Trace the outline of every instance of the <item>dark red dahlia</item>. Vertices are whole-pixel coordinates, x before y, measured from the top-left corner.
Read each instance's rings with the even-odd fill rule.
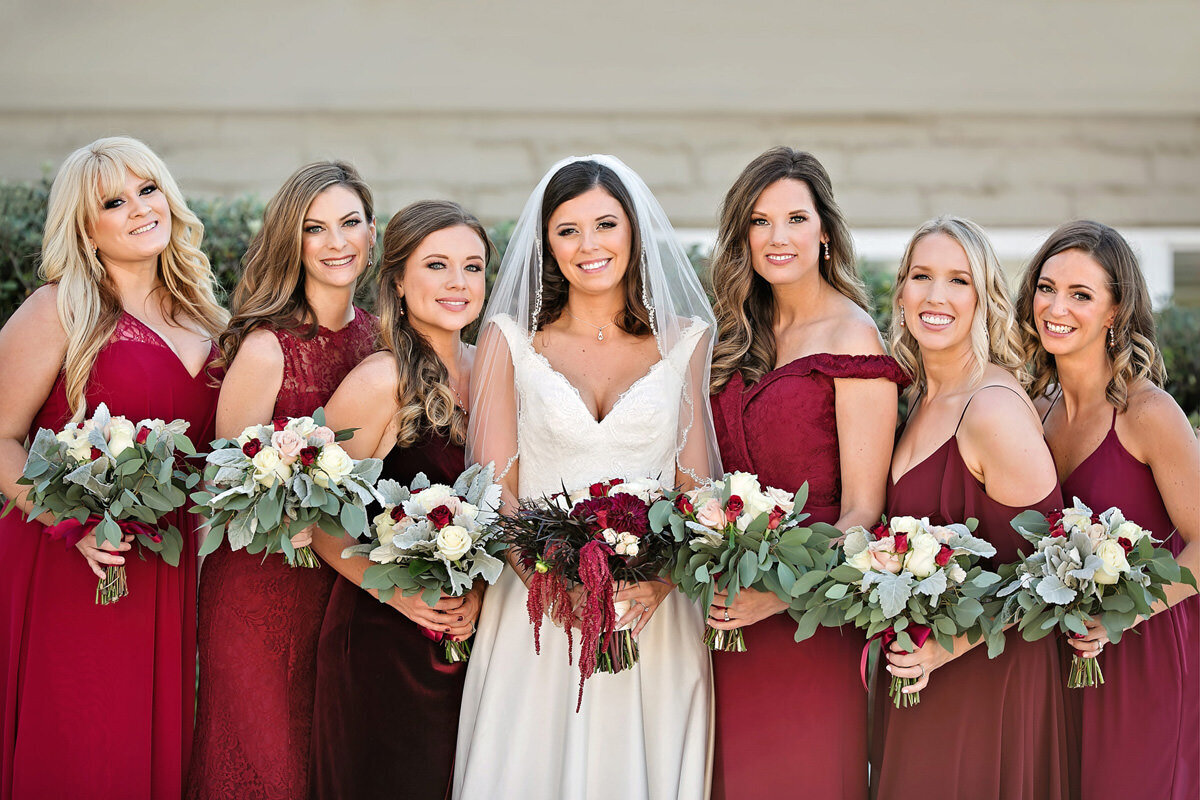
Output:
[[[253,438],[246,442],[242,447],[242,451],[248,458],[253,458],[261,451],[263,446],[261,441],[257,438]]]
[[[648,510],[645,502],[635,496],[623,493],[618,493],[613,495],[588,499],[578,502],[571,511],[572,516],[580,519],[595,518],[601,529],[610,527],[620,532],[627,532],[639,537],[649,532]]]

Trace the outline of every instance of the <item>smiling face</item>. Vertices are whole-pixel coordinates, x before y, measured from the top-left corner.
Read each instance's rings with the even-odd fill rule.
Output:
[[[395,286],[404,302],[407,317],[414,328],[424,333],[439,331],[459,331],[475,320],[482,310],[485,291],[486,246],[477,233],[466,225],[456,225],[430,233],[424,238],[405,262],[404,273]]]
[[[1082,250],[1069,249],[1050,257],[1042,266],[1033,300],[1033,315],[1042,346],[1054,357],[1092,348],[1105,349],[1107,334],[1117,310],[1108,286],[1108,274],[1092,256]]]
[[[603,188],[596,187],[560,204],[550,215],[547,226],[551,254],[573,291],[599,295],[622,291],[622,281],[628,268],[632,243],[631,223],[620,203]]]
[[[942,233],[932,233],[921,238],[913,248],[911,262],[901,290],[899,306],[904,310],[905,325],[923,351],[937,351],[960,347],[970,347],[970,336],[978,299],[967,255],[962,246],[951,237]]]
[[[98,249],[101,260],[107,265],[143,263],[154,260],[167,248],[171,237],[172,219],[167,198],[154,181],[127,172],[125,186],[118,195],[104,198],[94,220],[87,225],[87,233],[93,247]]]
[[[366,218],[361,197],[344,185],[333,185],[316,196],[310,204],[302,223],[301,257],[308,285],[313,285],[343,288],[352,286],[367,266],[375,239],[375,223]]]
[[[785,285],[794,283],[812,270],[817,269],[825,236],[811,191],[804,181],[787,178],[775,182],[766,187],[755,202],[751,217],[748,239],[752,265],[756,273],[772,285]]]

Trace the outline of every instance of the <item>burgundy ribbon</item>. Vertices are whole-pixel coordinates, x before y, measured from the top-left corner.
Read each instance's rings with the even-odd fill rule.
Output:
[[[434,631],[423,626],[418,626],[421,634],[432,641],[438,643],[442,642],[446,637],[446,633],[441,631]]]
[[[882,639],[882,653],[886,654],[890,648],[890,644],[897,640],[898,636],[893,627],[889,627],[870,638],[863,649],[860,661],[860,676],[864,689],[868,688],[866,673],[869,650],[874,639]],[[917,648],[921,647],[927,640],[931,634],[931,628],[925,625],[913,624],[906,629]]]
[[[103,518],[92,515],[81,522],[74,519],[68,519],[47,527],[46,532],[52,540],[63,540],[69,548],[93,531],[96,526],[101,522]],[[121,520],[116,523],[124,535],[145,535],[156,541],[161,540],[161,534],[145,523],[135,520]]]

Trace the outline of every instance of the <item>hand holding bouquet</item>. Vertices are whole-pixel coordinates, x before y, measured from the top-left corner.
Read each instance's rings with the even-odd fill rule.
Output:
[[[994,634],[982,617],[984,610],[981,599],[999,578],[976,563],[981,557],[995,556],[995,546],[971,534],[977,521],[942,526],[932,525],[928,520],[905,516],[891,518],[868,530],[860,525],[848,529],[842,544],[840,562],[811,594],[801,621],[802,630],[821,624],[831,626],[850,623],[865,630],[870,639],[881,638],[884,653],[893,641],[906,652],[915,652],[931,635],[947,652],[953,652],[955,637],[966,635],[972,643],[980,636]],[[916,679],[893,676],[889,694],[897,708],[919,703],[919,692],[903,693]],[[869,644],[863,655],[862,671],[864,683]]]
[[[834,527],[823,523],[801,526],[809,514],[801,513],[809,492],[807,482],[793,495],[777,488],[763,488],[755,475],[737,471],[692,490],[670,496],[668,524],[679,547],[671,571],[672,578],[688,598],[702,598],[706,607],[712,604],[716,591],[725,591],[731,603],[742,588],[773,593],[789,606],[824,578],[830,555],[829,541],[841,535]],[[742,630],[723,631],[707,627],[703,638],[711,650],[738,652],[746,651]],[[658,506],[652,513],[653,522],[660,513]]]
[[[336,442],[351,438],[352,431],[334,432],[324,425],[324,411],[318,408],[312,416],[276,420],[270,425],[250,425],[235,440],[217,440],[207,458],[205,477],[210,486],[191,497],[200,506],[197,510],[209,517],[210,530],[200,550],[202,556],[214,551],[226,537],[232,550],[245,548],[251,553],[283,553],[291,566],[318,567],[319,563],[309,547],[293,548],[291,537],[314,523],[333,536],[364,534],[367,526],[366,505],[374,499],[372,488],[382,469],[381,459],[369,458],[355,461]]]
[[[367,556],[374,564],[365,570],[362,588],[378,590],[380,602],[386,602],[398,588],[407,596],[421,592],[423,601],[432,608],[444,593],[459,597],[471,589],[477,577],[492,585],[500,576],[504,562],[496,556],[504,547],[497,522],[502,487],[494,481],[493,465],[472,465],[456,479],[453,485],[431,484],[425,474],[418,474],[407,488],[394,480],[380,480],[375,488],[384,508],[374,519],[366,543],[345,548],[343,559],[357,554]],[[449,664],[468,660],[470,643],[445,640],[445,657]],[[421,628],[423,634],[437,642],[443,641],[444,633]]]
[[[631,583],[654,579],[668,564],[675,546],[670,531],[650,526],[651,506],[663,496],[663,486],[653,479],[631,481],[613,480],[596,483],[573,495],[564,491],[538,501],[522,501],[514,517],[502,518],[506,542],[515,549],[519,561],[532,575],[528,589],[528,611],[534,627],[535,647],[540,654],[540,633],[543,616],[547,615],[567,633],[569,654],[573,643],[572,625],[580,626],[580,685],[577,712],[582,702],[584,682],[596,671],[615,673],[635,664],[638,658],[637,644],[629,629],[616,630],[622,613],[614,604],[614,582]],[[577,609],[571,593],[574,589],[583,595]]]
[[[1169,551],[1153,546],[1158,540],[1134,522],[1126,520],[1117,507],[1096,515],[1076,497],[1071,507],[1046,517],[1035,511],[1024,511],[1011,522],[1018,532],[1035,545],[1035,551],[1020,562],[1000,568],[1004,582],[995,597],[1005,598],[999,615],[1002,621],[1018,620],[1018,629],[1027,641],[1039,640],[1055,628],[1070,636],[1085,636],[1087,620],[1098,619],[1112,643],[1119,642],[1124,631],[1136,624],[1138,615],[1150,617],[1154,601],[1165,601],[1164,585],[1181,580],[1195,587],[1195,577],[1175,561]],[[1068,679],[1069,688],[1096,686],[1105,682],[1098,659],[1074,655]]]
[[[154,552],[171,566],[177,566],[183,546],[182,534],[174,525],[160,526],[159,518],[184,506],[188,491],[199,481],[199,474],[185,470],[175,454],[195,455],[195,449],[186,435],[187,421],[147,419],[134,423],[122,416],[113,416],[102,402],[90,418],[81,423],[69,423],[58,433],[41,428],[35,436],[19,484],[29,486],[30,519],[49,510],[57,521],[46,532],[73,543],[93,532],[98,542],[119,545],[124,536],[132,535],[141,549]],[[97,604],[110,604],[129,593],[124,565],[108,566],[95,591]]]

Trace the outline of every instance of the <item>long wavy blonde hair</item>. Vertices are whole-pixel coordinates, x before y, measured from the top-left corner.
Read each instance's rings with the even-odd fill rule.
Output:
[[[858,274],[852,239],[844,217],[835,200],[829,175],[813,154],[781,146],[766,151],[746,166],[727,193],[722,204],[711,272],[718,337],[713,353],[710,392],[717,393],[740,368],[746,383],[754,383],[773,368],[777,353],[774,333],[775,303],[770,284],[754,271],[749,245],[750,222],[756,201],[767,186],[784,179],[800,180],[809,187],[822,230],[827,235],[830,258],[818,260],[821,279],[867,311],[871,303],[864,283]]]
[[[1023,369],[1024,361],[1015,314],[1002,267],[986,234],[980,226],[968,219],[952,216],[940,216],[921,225],[909,240],[899,267],[892,299],[892,319],[889,333],[892,355],[913,379],[908,391],[911,398],[925,392],[926,379],[918,343],[901,320],[899,300],[910,272],[915,246],[928,235],[941,234],[953,239],[965,252],[977,298],[970,333],[970,342],[974,360],[971,378],[974,383],[980,381],[987,363],[996,364],[1012,372],[1023,385],[1029,385],[1029,376]]]
[[[378,284],[377,310],[380,323],[379,343],[395,357],[399,378],[397,384],[397,447],[409,447],[429,433],[444,432],[454,444],[466,444],[467,417],[456,401],[456,396],[450,384],[447,369],[426,338],[413,327],[397,289],[405,274],[408,260],[427,236],[443,229],[464,225],[478,235],[483,245],[485,266],[493,258],[493,246],[485,230],[476,217],[457,204],[449,201],[418,201],[397,212],[388,223],[385,230]]]
[[[1098,222],[1082,220],[1066,223],[1053,232],[1031,259],[1023,277],[1016,309],[1025,357],[1032,373],[1031,397],[1043,397],[1058,380],[1055,359],[1042,346],[1033,312],[1033,303],[1042,268],[1051,257],[1069,250],[1078,250],[1091,256],[1105,271],[1116,311],[1112,326],[1112,342],[1106,348],[1112,375],[1106,387],[1107,401],[1123,413],[1128,407],[1128,385],[1136,379],[1143,378],[1162,388],[1166,378],[1165,364],[1157,344],[1154,317],[1148,287],[1135,255],[1126,240],[1114,229]]]
[[[105,201],[124,192],[128,173],[155,183],[166,198],[171,216],[171,237],[165,250],[159,255],[157,275],[162,287],[160,300],[165,315],[176,322],[182,317],[192,321],[214,338],[224,329],[228,316],[216,299],[215,280],[208,259],[200,248],[204,227],[189,207],[163,161],[141,141],[128,137],[104,137],[72,153],[63,163],[50,190],[39,272],[45,282],[58,285],[57,311],[67,337],[64,370],[66,397],[76,421],[86,414],[85,395],[90,374],[98,354],[112,336],[123,311],[120,299],[101,258],[89,245],[89,229],[99,215]]]

